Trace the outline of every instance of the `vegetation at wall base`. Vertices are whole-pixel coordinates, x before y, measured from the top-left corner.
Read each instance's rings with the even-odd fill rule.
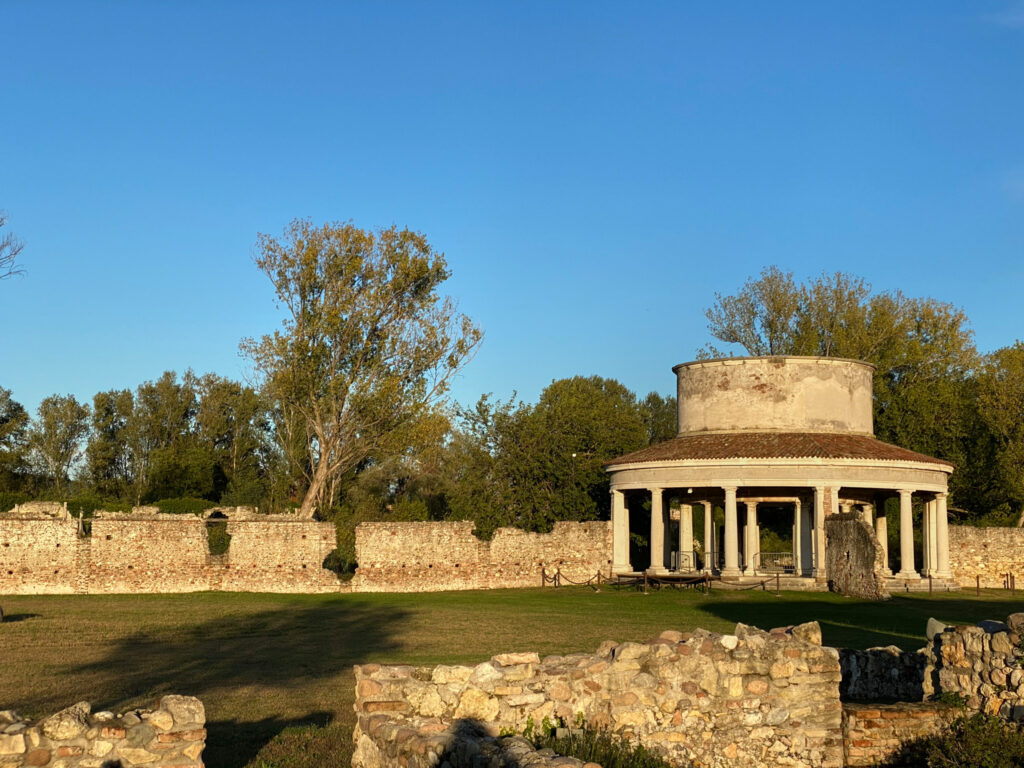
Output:
[[[968,716],[963,716],[954,721],[947,732],[918,740],[907,745],[886,764],[890,766],[904,768],[1021,768],[1024,764],[1024,731],[1021,726],[990,715],[978,713]]]

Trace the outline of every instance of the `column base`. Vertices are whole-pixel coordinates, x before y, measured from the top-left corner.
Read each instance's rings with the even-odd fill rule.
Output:
[[[658,576],[662,575],[666,575],[670,573],[669,568],[663,567],[652,566],[645,570],[650,575]]]
[[[724,568],[721,572],[721,577],[726,578],[735,578],[740,577],[742,573],[739,568]]]
[[[631,564],[627,563],[620,563],[618,564],[613,564],[611,567],[611,571],[612,575],[632,572],[632,568]]]
[[[894,575],[894,578],[898,579],[907,580],[918,580],[922,577],[918,572],[914,571],[905,571],[901,570]]]

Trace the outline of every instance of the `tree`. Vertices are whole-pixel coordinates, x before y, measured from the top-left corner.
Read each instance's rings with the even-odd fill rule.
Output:
[[[25,462],[28,445],[28,431],[29,417],[24,407],[13,399],[11,391],[0,387],[0,490],[14,490],[25,471]]]
[[[92,428],[86,451],[88,476],[94,490],[104,497],[126,498],[133,483],[132,458],[129,440],[129,430],[132,424],[134,400],[130,390],[111,390],[97,393],[93,398],[92,419]]]
[[[655,392],[650,392],[639,404],[640,412],[647,434],[647,443],[651,445],[665,441],[676,437],[678,424],[677,415],[677,402],[674,396],[665,397]]]
[[[29,442],[36,459],[53,481],[56,492],[60,494],[64,492],[71,468],[82,454],[83,442],[89,430],[89,407],[79,403],[73,395],[64,396],[52,395],[41,402],[37,411],[37,417],[30,426]]]
[[[443,255],[432,248],[423,235],[394,226],[374,232],[337,222],[316,226],[308,220],[295,220],[286,228],[282,239],[260,234],[254,263],[269,277],[286,312],[282,330],[256,340],[244,339],[241,346],[261,375],[266,391],[282,413],[291,413],[305,434],[306,489],[299,512],[312,518],[317,509],[330,504],[332,482],[370,457],[400,452],[409,441],[408,432],[446,392],[450,378],[467,361],[481,339],[481,331],[457,311],[454,302],[437,292],[449,275]]]
[[[24,243],[16,237],[10,232],[0,235],[0,280],[16,274],[21,274],[24,270],[17,264],[16,260],[24,248]],[[7,214],[0,210],[0,230],[4,227],[7,221]]]
[[[875,293],[864,279],[842,273],[828,274],[801,284],[776,267],[767,267],[758,279],[750,279],[735,296],[716,295],[715,305],[706,312],[710,333],[717,340],[740,345],[750,355],[777,354],[834,356],[858,359],[874,364],[874,429],[879,438],[962,465],[967,459],[973,431],[969,385],[978,357],[965,314],[953,305],[930,298],[908,298],[898,291]],[[965,485],[968,475],[955,473],[950,486],[954,494],[965,498],[974,492]],[[703,358],[728,354],[710,344],[698,352]]]
[[[991,508],[1007,507],[1018,519],[1024,509],[1024,343],[1017,341],[1014,345],[997,350],[986,357],[977,375],[977,408],[979,419],[990,442],[989,461],[985,463],[991,478],[991,494],[988,499]]]

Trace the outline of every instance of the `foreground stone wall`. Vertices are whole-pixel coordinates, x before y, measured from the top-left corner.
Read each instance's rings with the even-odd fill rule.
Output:
[[[214,590],[265,592],[336,592],[348,589],[334,573],[321,567],[324,560],[335,547],[335,526],[290,515],[259,515],[243,508],[220,510],[232,540],[226,555],[210,555],[205,519],[190,515],[162,514],[152,508],[137,508],[130,514],[98,511],[91,522],[91,535],[83,536],[79,524],[61,505],[25,505],[0,515],[0,594],[109,593],[166,593]]]
[[[352,583],[354,591],[430,591],[541,586],[541,571],[545,568],[550,576],[558,569],[565,580],[583,582],[599,573],[609,575],[611,546],[611,524],[607,522],[558,522],[549,534],[530,533],[514,528],[499,528],[490,541],[482,541],[473,536],[474,522],[361,523],[356,529],[356,554],[359,565]]]
[[[935,633],[931,642],[924,650],[927,660],[924,681],[925,696],[955,694],[964,700],[968,708],[1015,721],[1024,721],[1024,669],[1022,669],[1024,624],[1024,613],[1014,613],[1005,622],[991,621],[983,622],[976,626],[947,627]]]
[[[53,768],[131,768],[144,765],[148,768],[201,768],[206,736],[204,706],[197,698],[168,695],[160,699],[155,710],[136,710],[116,715],[111,712],[92,712],[89,702],[81,702],[38,722],[27,721],[11,711],[0,711],[0,765],[4,768],[21,768],[29,766],[49,766]]]
[[[826,565],[830,589],[838,593],[873,600],[889,599],[890,595],[886,585],[887,566],[884,552],[872,528],[856,513],[829,514],[825,519],[827,542],[826,553]]]
[[[844,649],[839,650],[842,673],[840,696],[845,700],[868,702],[912,701],[923,701],[925,694],[923,685],[927,660],[924,649],[914,652],[905,652],[897,646],[888,646],[864,650]]]
[[[472,667],[448,666],[425,668],[371,665],[356,666],[356,751],[353,768],[378,768],[400,764],[413,768],[437,764],[440,755],[450,755],[457,739],[476,728],[492,738],[558,718],[572,724],[580,715],[592,726],[604,728],[647,745],[683,766],[692,762],[714,768],[742,765],[841,766],[843,761],[838,652],[822,646],[817,623],[765,632],[740,624],[733,634],[666,632],[648,644],[604,642],[596,653],[546,657],[543,661],[534,653],[507,653]]]
[[[998,527],[981,528],[966,526],[949,526],[950,561],[954,579],[962,586],[975,586],[977,576],[981,575],[981,586],[999,588],[1003,586],[1005,573],[1014,573],[1024,589],[1024,528]]]

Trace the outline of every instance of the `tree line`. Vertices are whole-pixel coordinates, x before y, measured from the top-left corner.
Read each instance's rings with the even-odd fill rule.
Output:
[[[353,527],[363,520],[471,519],[483,537],[504,524],[542,532],[559,520],[596,520],[609,515],[608,480],[602,466],[608,459],[675,436],[675,399],[651,393],[641,398],[614,379],[580,376],[553,381],[533,404],[483,396],[471,407],[447,402],[449,380],[471,358],[483,334],[440,290],[449,274],[444,258],[422,235],[394,227],[372,231],[337,222],[320,225],[297,219],[278,237],[260,235],[255,261],[274,286],[283,315],[279,331],[240,343],[256,374],[252,387],[211,374],[168,372],[135,388],[100,392],[88,404],[60,394],[46,398],[31,417],[8,390],[0,388],[0,502],[18,497],[81,498],[81,509],[195,496],[209,504],[254,504],[266,511],[292,509],[338,523],[341,565],[353,558]],[[965,315],[949,303],[874,290],[861,278],[839,273],[796,282],[792,274],[771,266],[729,295],[718,294],[706,312],[713,344],[698,350],[698,357],[774,354],[823,355],[861,359],[874,364],[875,431],[879,438],[947,460],[958,466],[951,480],[952,506],[960,519],[1014,523],[1024,505],[1024,345],[1020,342],[986,355],[978,353]]]

